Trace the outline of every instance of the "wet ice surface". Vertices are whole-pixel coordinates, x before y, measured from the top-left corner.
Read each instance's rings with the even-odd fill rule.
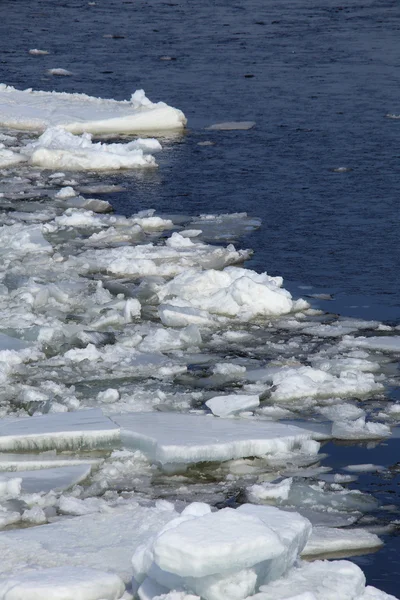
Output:
[[[31,535],[33,540],[47,521],[65,529],[77,519],[110,519],[110,511],[123,511],[137,499],[145,507],[161,497],[176,503],[179,512],[189,501],[204,500],[214,508],[241,505],[250,496],[260,506],[271,503],[305,516],[329,543],[328,553],[347,555],[377,548],[377,533],[386,544],[379,552],[357,558],[371,584],[397,594],[398,438],[395,426],[400,420],[398,400],[398,299],[398,246],[394,223],[396,120],[383,118],[388,111],[396,113],[397,89],[390,72],[397,61],[393,47],[397,17],[393,6],[384,5],[390,19],[381,24],[382,4],[297,8],[281,6],[273,14],[255,3],[251,10],[204,4],[198,9],[210,25],[202,30],[183,5],[158,4],[158,17],[143,5],[108,5],[107,10],[87,4],[61,6],[60,20],[74,21],[73,37],[89,22],[95,41],[89,59],[78,44],[56,44],[49,34],[43,42],[50,55],[27,55],[39,40],[27,30],[7,41],[4,80],[17,87],[85,93],[123,100],[138,86],[186,112],[191,129],[186,136],[160,137],[164,151],[155,156],[160,168],[120,175],[73,172],[54,162],[54,170],[40,170],[20,160],[21,150],[38,140],[34,134],[3,130],[1,140],[1,309],[4,317],[0,342],[1,416],[17,418],[43,414],[62,420],[80,409],[100,407],[104,414],[194,412],[196,418],[220,420],[210,401],[214,398],[238,396],[230,422],[286,421],[312,431],[313,439],[274,455],[237,457],[226,462],[160,465],[138,451],[118,446],[84,451],[79,447],[39,446],[23,469],[14,454],[2,455],[0,464],[13,471],[71,468],[77,461],[94,461],[89,476],[71,489],[48,491],[49,476],[41,494],[19,488],[17,472],[2,484],[0,526],[23,529],[15,537],[15,570],[27,557],[17,554]],[[347,578],[358,588],[342,592],[358,594],[363,586],[358,571],[345,570],[329,575],[317,562],[307,591],[326,600],[311,583],[329,579],[337,597],[336,583]],[[286,278],[279,288],[262,281],[262,301],[253,275],[240,289],[228,273],[243,268]],[[41,14],[19,3],[37,25],[47,27],[49,3],[41,1]],[[117,557],[128,581],[133,544],[130,538]],[[179,286],[184,271],[206,268],[210,277],[196,281],[192,274]],[[292,304],[300,297],[327,312],[319,314]],[[71,527],[70,554],[77,548],[80,524]],[[68,77],[47,76],[47,70],[60,66],[73,73]],[[125,25],[133,12],[140,25],[132,36]],[[155,526],[168,519],[161,509],[152,515]],[[134,141],[131,137],[100,142],[120,146]],[[259,407],[242,405],[242,398],[259,398]],[[110,566],[107,553],[100,564],[87,562],[92,569]],[[276,589],[261,591],[261,598],[279,597]],[[243,266],[247,248],[256,249],[252,259]],[[327,441],[333,433],[347,446]],[[298,590],[294,572],[288,588]],[[178,60],[159,61],[167,52]],[[224,283],[213,276],[225,269]],[[109,209],[108,200],[118,214],[103,214]],[[133,520],[125,515],[121,531]],[[132,48],[141,59],[132,63]],[[226,126],[205,131],[213,123]],[[182,36],[182,19],[189,23]]]

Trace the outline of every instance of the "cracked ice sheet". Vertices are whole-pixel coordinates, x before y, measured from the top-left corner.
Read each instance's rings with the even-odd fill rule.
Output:
[[[151,102],[145,95],[143,90],[139,90],[134,93],[129,101],[118,101],[92,97],[82,94],[75,94],[26,90],[22,91],[0,83],[0,125],[11,128],[26,130],[37,130],[41,131],[52,126],[61,125],[72,133],[79,134],[86,132],[99,134],[144,132],[151,131],[180,130],[186,125],[186,118],[182,112],[162,102],[156,103]]]
[[[310,445],[310,455],[318,452],[319,444],[311,440],[311,433],[298,427],[272,422],[266,422],[225,419],[209,416],[174,413],[153,412],[116,415],[111,416],[112,420],[121,427],[121,443],[128,448],[139,449],[149,456],[151,460],[164,464],[187,464],[206,461],[222,461],[249,456],[274,455],[288,452],[298,445],[305,443]]]

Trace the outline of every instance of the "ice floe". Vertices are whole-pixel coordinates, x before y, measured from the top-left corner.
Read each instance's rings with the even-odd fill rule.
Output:
[[[311,454],[318,452],[319,444],[315,442],[308,446],[311,436],[309,432],[300,428],[284,424],[268,422],[248,422],[240,420],[222,419],[209,416],[174,413],[153,412],[117,415],[112,415],[112,420],[121,427],[122,444],[129,448],[137,448],[143,451],[154,461],[164,464],[184,464],[208,461],[222,461],[247,456],[273,455],[287,452],[305,443]]]
[[[155,140],[137,140],[123,144],[119,143],[93,143],[91,134],[85,133],[80,136],[76,136],[61,127],[54,127],[48,129],[35,141],[22,148],[22,159],[28,156],[31,164],[48,169],[60,169],[76,171],[94,170],[99,171],[152,167],[156,166],[155,158],[149,153],[162,149],[159,143]]]
[[[129,101],[108,100],[88,96],[84,94],[74,94],[27,90],[19,90],[4,84],[0,84],[0,124],[5,127],[26,130],[43,130],[56,125],[61,125],[68,131],[75,134],[81,134],[85,132],[97,134],[124,133],[131,133],[182,129],[186,123],[186,118],[180,110],[173,108],[162,102],[154,103],[147,98],[142,90],[136,91]]]
[[[384,544],[377,535],[366,530],[360,529],[342,529],[330,527],[317,526],[313,527],[311,535],[304,549],[301,554],[302,558],[321,557],[325,558],[339,556],[348,556],[363,553],[367,550],[371,551],[377,549]]]

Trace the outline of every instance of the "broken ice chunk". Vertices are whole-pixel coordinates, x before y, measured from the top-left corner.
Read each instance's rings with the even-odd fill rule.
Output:
[[[213,414],[220,417],[224,417],[234,413],[255,408],[259,406],[259,398],[257,395],[253,395],[231,394],[233,395],[221,396],[216,396],[205,402],[206,406],[211,410]]]

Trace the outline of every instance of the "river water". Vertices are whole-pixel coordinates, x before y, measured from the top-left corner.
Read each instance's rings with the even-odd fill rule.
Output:
[[[183,135],[161,139],[165,150],[158,158],[158,172],[107,176],[105,181],[122,186],[122,192],[101,196],[111,202],[116,212],[127,215],[153,206],[160,213],[185,214],[243,212],[262,219],[262,227],[245,235],[240,244],[256,251],[247,265],[253,269],[283,276],[288,290],[302,296],[324,294],[330,299],[312,299],[313,305],[329,312],[364,319],[377,319],[394,326],[400,324],[400,279],[398,141],[400,121],[391,117],[399,113],[400,7],[395,0],[351,0],[342,5],[334,0],[296,1],[245,0],[241,2],[112,0],[54,2],[50,0],[2,0],[0,31],[0,80],[15,87],[74,92],[118,99],[129,98],[134,89],[143,88],[153,101],[160,99],[183,110],[188,119],[188,129]],[[388,592],[399,593],[399,540],[393,532],[380,552],[356,559],[366,572],[368,582]],[[359,462],[393,466],[398,461],[399,443],[396,438],[375,447],[328,444],[326,464],[333,466]],[[362,475],[355,486],[378,496],[386,493],[385,502],[399,506],[397,472],[394,468],[391,478],[368,474]],[[206,128],[221,121],[254,121],[256,126],[247,130],[221,131]],[[47,75],[48,68],[67,68],[73,75],[61,77]],[[32,47],[50,51],[47,56],[32,56],[27,53]]]

